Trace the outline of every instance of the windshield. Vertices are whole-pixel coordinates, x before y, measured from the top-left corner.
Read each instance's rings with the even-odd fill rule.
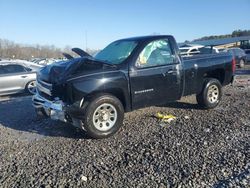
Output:
[[[104,61],[108,61],[110,63],[115,64],[119,64],[123,62],[131,53],[133,51],[137,44],[137,42],[133,41],[117,41],[115,42],[114,42],[109,45],[101,51],[95,56],[96,59]]]

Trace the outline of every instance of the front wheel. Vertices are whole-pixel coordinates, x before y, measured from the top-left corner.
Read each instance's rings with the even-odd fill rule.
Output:
[[[94,138],[103,138],[108,137],[112,135],[117,132],[122,125],[123,123],[124,114],[124,110],[123,106],[120,101],[116,97],[109,95],[104,95],[94,99],[87,107],[85,113],[85,117],[83,123],[83,125],[85,129],[90,136]]]
[[[205,82],[204,86],[201,93],[196,96],[197,101],[200,106],[207,109],[215,108],[219,103],[221,99],[222,95],[222,87],[220,82],[216,79],[209,78],[211,79],[206,79]]]

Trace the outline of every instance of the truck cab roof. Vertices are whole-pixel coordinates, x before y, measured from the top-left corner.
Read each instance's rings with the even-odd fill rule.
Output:
[[[150,35],[146,36],[140,36],[128,38],[120,39],[116,41],[124,40],[141,42],[142,41],[155,40],[164,38],[173,37],[172,35]]]

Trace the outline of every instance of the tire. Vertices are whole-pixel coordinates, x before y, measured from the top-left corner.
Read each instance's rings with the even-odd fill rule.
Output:
[[[26,90],[28,93],[33,95],[36,94],[36,81],[34,80],[29,82],[26,84]]]
[[[244,60],[242,58],[239,63],[239,67],[242,68],[244,68],[245,64]]]
[[[84,116],[83,125],[84,129],[86,130],[87,134],[93,138],[99,139],[100,138],[105,138],[110,136],[116,133],[122,125],[123,124],[124,114],[124,109],[122,103],[116,97],[109,95],[103,95],[98,97],[97,97],[89,103],[89,104],[86,108]]]
[[[222,88],[221,84],[217,79],[209,78],[205,80],[203,88],[201,93],[197,95],[196,94],[196,99],[198,103],[202,108],[209,109],[215,108],[219,103],[221,101],[222,93]]]

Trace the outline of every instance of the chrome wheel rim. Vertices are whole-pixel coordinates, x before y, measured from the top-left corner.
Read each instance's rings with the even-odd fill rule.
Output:
[[[219,97],[219,88],[215,85],[211,85],[210,87],[209,85],[207,96],[208,101],[211,103],[216,103],[218,101]]]
[[[93,123],[96,129],[100,131],[107,131],[111,129],[115,124],[117,120],[117,112],[116,108],[112,105],[108,103],[105,103],[101,105],[94,111],[93,118]]]
[[[33,81],[29,83],[27,87],[28,90],[31,94],[35,94],[36,92],[36,85],[35,81]]]

